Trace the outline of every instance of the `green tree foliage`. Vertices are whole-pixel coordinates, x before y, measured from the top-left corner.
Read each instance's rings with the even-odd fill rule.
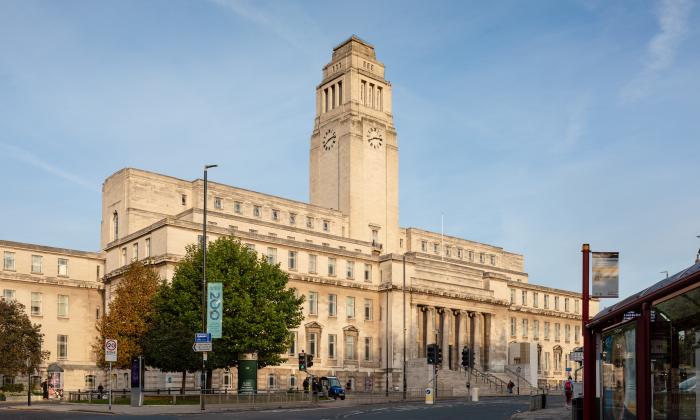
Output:
[[[41,326],[37,324],[32,324],[24,309],[24,305],[14,300],[2,300],[0,302],[0,375],[15,376],[19,374],[27,374],[49,357],[50,352],[41,350],[44,334],[40,333]],[[29,359],[29,367],[27,362]]]
[[[130,368],[132,358],[143,354],[143,341],[149,327],[148,322],[152,317],[153,305],[153,299],[160,283],[159,275],[151,268],[146,266],[137,260],[128,267],[117,287],[115,293],[115,297],[109,305],[109,311],[97,324],[98,336],[93,347],[98,355],[98,365],[105,366],[108,362],[104,362],[104,340],[108,338],[118,340],[117,362],[113,365],[118,368]]]
[[[209,244],[207,254],[207,281],[223,283],[223,317],[222,339],[214,339],[213,350],[206,365],[210,368],[221,368],[237,365],[240,354],[252,351],[258,352],[258,362],[260,367],[279,364],[284,361],[280,356],[288,348],[290,336],[289,330],[298,327],[303,318],[301,307],[304,297],[296,297],[294,290],[287,288],[288,276],[276,265],[268,264],[264,258],[242,246],[238,240],[230,237],[222,237]],[[186,256],[178,263],[171,284],[162,286],[155,301],[156,309],[149,340],[147,357],[150,365],[171,371],[191,371],[199,368],[202,357],[191,350],[195,332],[202,331],[202,284],[201,267],[202,257],[201,246],[193,246],[187,248]]]

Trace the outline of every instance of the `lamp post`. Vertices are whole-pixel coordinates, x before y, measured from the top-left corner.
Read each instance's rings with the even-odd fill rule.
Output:
[[[700,262],[700,249],[699,247],[697,254],[696,253],[696,258],[695,262],[697,263]],[[696,235],[696,238],[700,239],[700,235]]]
[[[668,279],[669,275],[667,270],[664,270],[659,273],[664,274],[665,274],[665,278]]]
[[[213,165],[205,165],[204,168],[203,217],[202,232],[203,230],[202,243],[202,253],[203,257],[202,264],[202,332],[206,333],[206,260],[207,238],[207,195],[208,181],[207,177],[209,169],[219,166],[215,164]],[[203,351],[202,358],[202,367],[200,403],[200,409],[205,411],[205,402],[204,395],[207,377],[206,376],[206,367],[207,353]]]

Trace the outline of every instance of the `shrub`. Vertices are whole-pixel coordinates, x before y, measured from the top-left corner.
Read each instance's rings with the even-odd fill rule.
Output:
[[[0,390],[4,392],[11,393],[16,393],[23,392],[24,390],[24,385],[20,383],[18,384],[7,384],[0,387]]]
[[[5,395],[3,394],[5,393],[0,392],[0,401],[5,401],[6,399]]]

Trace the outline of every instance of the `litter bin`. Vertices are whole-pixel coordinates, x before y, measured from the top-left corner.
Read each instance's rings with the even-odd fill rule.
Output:
[[[583,398],[579,397],[577,398],[573,398],[572,401],[572,420],[583,420]]]

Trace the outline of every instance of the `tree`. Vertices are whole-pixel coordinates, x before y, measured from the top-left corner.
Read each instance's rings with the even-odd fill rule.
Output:
[[[222,338],[214,340],[212,352],[206,365],[211,369],[237,366],[239,355],[252,351],[257,351],[259,367],[279,364],[284,361],[280,356],[288,348],[290,337],[289,330],[297,327],[303,319],[301,306],[304,297],[296,297],[294,289],[287,289],[288,276],[276,265],[269,264],[254,252],[241,245],[239,241],[231,237],[222,237],[208,245],[207,258],[207,281],[223,283],[223,305]],[[162,369],[176,371],[195,371],[201,363],[201,356],[193,352],[191,348],[195,333],[202,330],[202,283],[201,268],[202,257],[201,246],[188,246],[186,255],[177,265],[171,285],[162,287],[155,302],[157,308],[149,337],[149,364]],[[175,334],[187,338],[180,341],[167,339]]]
[[[114,367],[121,368],[131,368],[131,359],[143,354],[143,342],[148,329],[148,321],[151,317],[153,309],[152,302],[157,291],[160,281],[158,274],[151,268],[138,261],[131,264],[127,269],[115,292],[115,298],[109,305],[109,311],[98,323],[97,329],[99,334],[93,347],[98,355],[98,364],[103,367],[108,363],[104,361],[104,340],[109,338],[118,340],[118,357]]]
[[[29,374],[46,359],[49,357],[50,352],[41,350],[44,334],[40,333],[41,325],[32,323],[24,310],[25,306],[14,300],[2,300],[0,302],[0,375],[15,376],[19,374]]]

